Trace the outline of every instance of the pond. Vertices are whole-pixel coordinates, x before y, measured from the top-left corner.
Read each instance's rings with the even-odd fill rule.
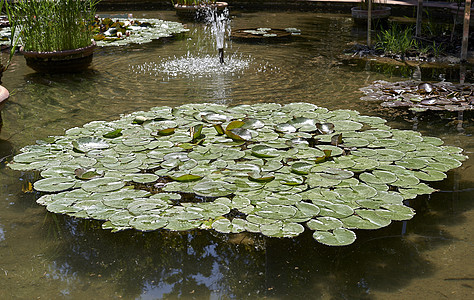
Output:
[[[420,196],[408,203],[417,211],[413,220],[393,223],[381,230],[357,230],[358,240],[346,247],[328,247],[316,242],[308,232],[293,239],[280,239],[244,234],[225,235],[212,231],[194,231],[183,233],[160,231],[145,233],[131,230],[115,233],[101,229],[99,222],[52,214],[35,202],[42,194],[31,191],[31,183],[39,179],[36,173],[13,171],[4,165],[22,147],[51,135],[63,135],[65,130],[96,120],[112,121],[124,114],[159,106],[177,106],[190,103],[217,103],[230,105],[272,102],[280,103],[307,102],[330,109],[355,109],[362,114],[386,118],[390,126],[401,129],[416,129],[423,134],[442,138],[446,144],[464,148],[467,155],[473,156],[473,118],[465,112],[461,123],[457,115],[424,117],[380,108],[378,103],[362,101],[359,89],[377,80],[402,81],[408,78],[343,62],[340,54],[354,42],[364,42],[365,32],[354,27],[350,16],[291,12],[234,12],[231,22],[232,28],[299,28],[302,34],[282,43],[254,43],[228,42],[224,54],[230,68],[215,66],[209,56],[219,60],[205,25],[188,23],[189,32],[183,36],[124,47],[107,47],[96,50],[91,70],[83,74],[42,76],[34,73],[26,65],[23,57],[16,56],[2,83],[12,94],[2,113],[4,123],[0,137],[0,295],[1,299],[47,298],[201,299],[312,298],[328,299],[461,298],[471,297],[474,285],[473,244],[474,207],[473,160],[469,159],[459,168],[449,172],[446,180],[429,184],[440,191],[428,196]],[[134,17],[179,21],[172,11],[133,11]],[[122,17],[129,12],[115,12]],[[443,75],[449,80],[450,72]]]

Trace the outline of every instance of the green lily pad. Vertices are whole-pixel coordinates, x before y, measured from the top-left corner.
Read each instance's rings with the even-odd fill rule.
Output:
[[[82,186],[81,186],[83,190],[90,192],[111,192],[117,190],[118,190],[124,186],[125,184],[124,182],[115,178],[109,177],[102,177],[104,178],[99,178],[93,179],[83,183]]]
[[[87,152],[91,150],[100,149],[105,149],[109,148],[109,144],[104,140],[100,138],[90,137],[84,137],[76,140],[72,142],[72,144],[75,150],[81,152]]]
[[[351,244],[355,241],[356,237],[354,232],[344,228],[336,228],[332,232],[324,231],[315,231],[313,234],[313,238],[319,242],[326,245],[333,246],[343,246]]]
[[[59,192],[64,191],[70,189],[74,187],[76,183],[76,181],[69,178],[63,178],[54,177],[50,178],[46,178],[35,182],[33,186],[35,190],[43,192]]]

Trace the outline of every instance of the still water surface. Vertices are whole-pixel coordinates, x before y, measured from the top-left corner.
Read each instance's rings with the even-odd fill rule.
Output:
[[[409,222],[396,222],[382,230],[357,232],[358,241],[347,247],[326,247],[314,241],[309,233],[294,239],[269,239],[251,235],[225,235],[204,231],[177,234],[164,231],[148,233],[129,231],[114,234],[100,228],[100,223],[51,214],[34,202],[40,194],[28,192],[28,181],[36,180],[34,173],[11,171],[2,160],[0,167],[0,299],[162,299],[303,299],[404,299],[411,298],[436,299],[466,299],[474,297],[474,182],[473,159],[468,159],[459,169],[449,172],[447,180],[431,185],[440,190],[430,196],[422,196],[410,202],[418,214]],[[361,102],[358,89],[380,79],[398,81],[408,79],[341,63],[340,56],[349,43],[364,40],[364,32],[354,28],[348,16],[307,13],[265,12],[234,12],[231,28],[267,27],[280,28],[295,27],[302,30],[302,36],[289,42],[274,44],[227,43],[226,58],[235,69],[209,72],[171,72],[172,64],[217,55],[203,25],[189,23],[190,32],[182,38],[161,40],[148,44],[99,49],[94,56],[92,71],[79,75],[41,76],[32,72],[20,56],[15,57],[13,64],[3,78],[3,84],[12,94],[2,113],[4,124],[0,137],[0,158],[15,153],[22,147],[50,135],[62,135],[66,129],[95,120],[113,120],[126,113],[162,105],[175,106],[187,103],[206,102],[233,104],[264,102],[288,103],[305,101],[331,109],[355,109],[364,114],[386,118],[392,127],[418,130],[425,134],[442,138],[446,144],[463,147],[467,155],[474,156],[473,117],[465,114],[461,126],[454,120],[436,117],[414,120],[412,116],[380,109],[376,103]],[[154,18],[178,21],[173,11],[157,12],[133,12],[135,17]]]

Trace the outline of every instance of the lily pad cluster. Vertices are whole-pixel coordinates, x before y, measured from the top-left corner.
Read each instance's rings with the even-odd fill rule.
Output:
[[[283,105],[272,103],[232,106],[206,103],[182,105],[178,107],[159,107],[126,115],[115,121],[95,121],[67,130],[63,136],[53,136],[22,149],[8,165],[14,170],[38,170],[43,178],[34,183],[34,189],[45,193],[36,201],[49,211],[81,218],[104,220],[103,228],[117,231],[134,228],[143,231],[163,229],[181,231],[201,228],[226,233],[252,232],[271,237],[296,237],[307,229],[312,230],[314,239],[326,245],[348,245],[356,240],[354,229],[375,229],[388,226],[393,220],[409,220],[416,213],[403,201],[435,191],[426,182],[443,180],[448,170],[459,167],[466,158],[459,147],[445,146],[440,138],[423,136],[415,131],[391,129],[382,118],[362,115],[352,110],[331,111],[306,102]]]
[[[381,105],[385,107],[408,108],[414,111],[462,111],[474,109],[474,86],[471,84],[455,84],[448,82],[429,83],[417,81],[390,82],[382,81],[375,81],[372,85],[359,89],[366,94],[361,100],[378,101],[383,101]]]
[[[277,29],[273,28],[252,28],[250,29],[237,29],[232,32],[231,38],[238,40],[260,40],[283,39],[288,38],[295,35],[300,35],[301,33],[300,29],[294,28]]]
[[[166,21],[158,19],[125,19],[121,18],[117,19],[103,18],[96,18],[94,25],[94,38],[98,46],[119,46],[134,43],[138,44],[147,43],[159,38],[168,37],[188,31],[184,26],[184,25],[178,22]]]

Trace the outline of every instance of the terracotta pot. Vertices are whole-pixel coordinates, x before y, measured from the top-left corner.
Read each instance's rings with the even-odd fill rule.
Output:
[[[89,67],[92,61],[93,54],[96,44],[94,40],[91,45],[86,47],[70,50],[57,51],[47,52],[25,51],[21,47],[20,51],[25,57],[27,65],[36,71],[42,73],[74,73],[83,71]]]
[[[389,7],[379,7],[375,9],[372,9],[372,14],[371,19],[374,20],[379,20],[388,18],[391,14],[391,8]],[[368,18],[368,10],[359,8],[360,7],[353,7],[352,9],[351,7],[352,18],[356,21],[365,22]]]
[[[1,133],[1,129],[3,124],[1,113],[1,109],[2,110],[4,106],[6,101],[8,100],[9,96],[9,92],[7,89],[0,85],[0,131]]]
[[[189,5],[191,6],[175,4],[174,6],[176,11],[177,16],[184,19],[193,20],[198,20],[202,21],[204,19],[205,15],[203,12],[205,9],[210,7],[212,8],[216,7],[219,10],[223,10],[228,7],[228,3],[226,2],[215,2],[214,4],[198,5]]]

